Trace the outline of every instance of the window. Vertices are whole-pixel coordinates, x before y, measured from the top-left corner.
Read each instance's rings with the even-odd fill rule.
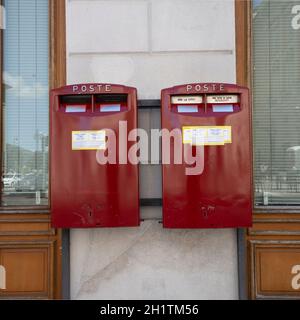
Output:
[[[2,200],[2,206],[48,205],[48,117],[49,63],[48,0],[5,0],[4,4],[6,15],[6,28],[3,33],[3,153]]]
[[[255,204],[259,206],[300,205],[300,1],[293,1],[253,0],[253,104],[254,156]]]

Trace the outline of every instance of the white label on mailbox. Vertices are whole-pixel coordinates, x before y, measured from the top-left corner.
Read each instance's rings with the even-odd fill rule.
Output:
[[[183,136],[183,143],[185,144],[200,145],[204,145],[206,140],[207,135],[207,131],[206,128],[196,127],[184,127],[182,128]]]
[[[227,143],[231,143],[231,126],[184,126],[182,128],[183,140],[183,144],[190,144],[195,146],[200,145],[223,145]]]
[[[106,148],[106,135],[105,130],[87,130],[85,131],[72,131],[72,150],[105,150]]]
[[[208,95],[207,98],[207,103],[216,103],[214,104],[223,103],[238,103],[238,95]]]
[[[193,104],[202,103],[203,101],[203,97],[201,95],[189,96],[185,95],[187,96],[182,95],[184,96],[172,96],[171,99],[171,103],[174,104]]]

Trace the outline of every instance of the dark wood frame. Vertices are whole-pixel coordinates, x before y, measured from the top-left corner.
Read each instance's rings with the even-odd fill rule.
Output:
[[[251,29],[251,17],[252,5],[251,0],[235,0],[235,22],[236,26],[235,30],[236,34],[236,78],[237,84],[244,86],[251,87],[251,36],[252,38]]]
[[[66,41],[65,0],[49,0],[49,33],[50,31],[49,40],[49,83],[50,89],[64,85],[66,82]],[[0,207],[0,213],[17,213],[22,212],[27,213],[31,213],[36,211],[45,213],[49,211],[49,205],[47,206],[24,206]],[[0,38],[1,49],[0,52],[0,101],[2,106],[2,85],[3,81],[2,77],[3,65],[3,54],[2,49],[3,39],[2,35],[3,31],[1,29]],[[2,107],[0,108],[0,132],[2,137],[3,125],[3,120]],[[1,136],[0,143],[0,163],[2,163],[3,140]],[[0,0],[0,4],[1,6],[2,0]]]
[[[244,248],[240,251],[245,251],[244,262],[244,276],[242,278],[244,283],[240,283],[240,287],[245,287],[247,292],[247,297],[251,299],[259,299],[270,298],[270,296],[266,295],[258,294],[256,289],[257,285],[256,281],[259,277],[254,268],[255,249],[252,243],[261,243],[270,244],[270,248],[274,242],[281,244],[296,243],[300,243],[300,206],[291,209],[287,209],[283,207],[275,208],[270,207],[264,208],[254,208],[253,213],[253,228],[245,229],[242,233],[242,239],[238,239]],[[251,91],[252,83],[252,0],[235,0],[236,43],[236,78],[237,84],[248,86]],[[271,298],[295,298],[293,295],[289,296],[284,295],[280,292]]]
[[[46,241],[53,242],[54,252],[50,267],[51,274],[46,275],[52,282],[52,286],[48,294],[48,298],[61,298],[62,294],[62,259],[61,255],[62,231],[58,230],[52,229],[50,223],[50,205],[46,206],[26,206],[0,207],[0,224],[5,227],[0,230],[0,241],[8,245],[12,244],[16,246],[20,245],[25,242],[29,241],[39,247]],[[66,83],[66,21],[65,0],[49,0],[49,87],[53,88],[61,86]],[[2,50],[3,38],[1,29],[0,34],[0,84],[0,101],[2,107],[2,86],[3,54]],[[3,115],[1,106],[0,111],[0,131],[2,134],[3,126]],[[0,146],[0,162],[2,165],[2,154],[3,142],[1,133]],[[22,230],[13,226],[22,224]],[[4,295],[0,293],[0,299]]]

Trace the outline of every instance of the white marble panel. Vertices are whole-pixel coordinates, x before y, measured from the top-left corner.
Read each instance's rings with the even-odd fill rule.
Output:
[[[67,36],[68,48],[70,52],[109,52],[132,51],[143,51],[148,50],[148,6],[146,1],[132,0],[94,1],[88,0],[82,1],[70,1],[68,5],[67,24]]]
[[[234,1],[230,0],[212,0],[208,1],[204,0],[152,0],[152,7],[151,21],[152,31],[152,51],[171,51],[210,50],[232,50],[234,47],[234,34],[232,32],[234,21]]]
[[[129,55],[125,54],[111,55],[70,55],[68,63],[68,83],[95,82],[105,82],[118,83],[137,87],[139,99],[160,99],[160,93],[161,89],[175,85],[193,82],[235,82],[235,71],[234,66],[235,58],[233,54],[229,53],[177,53],[175,54],[164,53],[160,54],[133,54]]]
[[[231,229],[223,230],[219,229],[209,230],[177,230],[163,229],[161,224],[154,220],[149,220],[142,223],[141,227],[137,228],[83,230],[71,230],[71,291],[72,299],[237,299],[237,278],[236,274],[237,266],[236,244],[235,239],[237,234]]]

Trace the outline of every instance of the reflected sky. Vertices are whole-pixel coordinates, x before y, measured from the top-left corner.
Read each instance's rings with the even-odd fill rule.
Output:
[[[41,150],[42,146],[40,136],[48,135],[48,116],[49,112],[48,83],[49,72],[48,71],[49,52],[48,43],[48,0],[29,0],[25,1],[19,0],[6,0],[4,3],[6,11],[6,28],[3,33],[4,61],[3,60],[4,100],[4,119],[5,141],[4,145],[9,144],[15,145],[30,151]]]
[[[253,8],[255,8],[261,4],[263,0],[253,0]]]

